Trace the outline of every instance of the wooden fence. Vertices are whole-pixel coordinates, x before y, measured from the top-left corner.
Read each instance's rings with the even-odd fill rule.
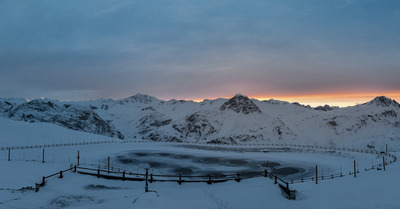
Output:
[[[96,176],[94,177],[100,178],[116,180],[129,181],[145,181],[145,191],[148,192],[148,183],[159,182],[175,182],[180,185],[183,183],[205,183],[209,184],[225,182],[230,181],[234,181],[239,182],[244,179],[247,179],[259,176],[259,177],[263,176],[274,180],[274,184],[278,184],[279,187],[284,195],[289,199],[296,199],[296,190],[289,190],[289,183],[277,176],[271,173],[266,170],[263,172],[257,172],[240,174],[240,173],[217,176],[210,175],[187,176],[189,175],[153,175],[152,173],[148,174],[148,169],[146,169],[146,173],[137,173],[122,171],[114,171],[109,169],[91,168],[79,166],[74,166],[69,168],[52,174],[47,176],[42,176],[42,183],[36,183],[35,192],[39,191],[39,188],[45,186],[47,179],[58,176],[58,178],[63,178],[64,173],[70,171],[85,175]]]
[[[69,172],[67,171],[72,171],[73,169],[73,168],[71,165],[70,168],[63,170],[60,171],[56,173],[51,174],[47,176],[43,176],[42,179],[43,180],[39,183],[37,183],[35,184],[36,188],[35,186],[35,191],[38,192],[40,187],[41,187],[45,186],[46,182],[46,179],[52,178],[53,177],[58,176],[58,178],[62,179],[64,175],[64,173]]]
[[[74,171],[82,174],[95,175],[99,177],[112,179],[131,180],[155,182],[170,181],[176,182],[180,184],[184,182],[200,182],[215,183],[233,180],[240,182],[240,180],[264,175],[264,176],[275,180],[276,182],[289,199],[295,199],[295,194],[294,190],[289,190],[289,184],[311,181],[325,180],[348,176],[343,173],[338,173],[319,176],[317,172],[314,177],[307,178],[284,180],[275,175],[266,171],[262,172],[256,172],[256,174],[249,175],[245,173],[240,174],[238,173],[229,175],[225,175],[221,177],[209,175],[203,176],[189,176],[181,175],[177,176],[163,175],[157,175],[141,173],[136,173],[116,171],[106,171],[99,168],[95,169],[91,168],[78,167],[74,168],[70,168],[48,176],[43,177],[42,182],[36,187],[44,186],[47,179],[58,175],[62,178],[63,173],[74,169]],[[289,151],[303,150],[309,150],[314,151],[319,150],[323,150],[331,152],[352,152],[377,155],[382,157],[382,162],[371,166],[370,168],[366,168],[363,170],[368,171],[373,169],[380,170],[385,170],[387,165],[391,164],[397,161],[397,157],[394,155],[388,152],[387,145],[385,151],[379,151],[371,149],[367,150],[341,147],[332,147],[313,145],[274,144],[266,144],[258,143],[229,146],[214,144],[200,143],[193,144],[189,143],[171,143],[171,144],[188,146],[193,148],[210,149],[217,148],[238,149],[245,147],[260,150],[270,148],[289,149]],[[25,146],[5,147],[1,147],[1,150],[8,150],[8,158],[10,161],[10,154],[11,150],[26,149],[30,149],[50,147],[75,146],[84,145],[104,144],[109,143],[138,143],[147,141],[135,141],[131,140],[117,141],[108,141],[98,141],[54,144]],[[350,171],[349,174],[355,177],[359,170],[355,168],[353,172]]]
[[[90,145],[98,144],[115,143],[124,143],[135,142],[130,140],[124,142],[124,141],[105,140],[103,141],[96,141],[84,142],[66,143],[49,144],[39,145],[35,145],[17,146],[12,146],[0,147],[1,150],[11,150],[30,149],[42,148],[51,147],[58,147],[71,146]]]

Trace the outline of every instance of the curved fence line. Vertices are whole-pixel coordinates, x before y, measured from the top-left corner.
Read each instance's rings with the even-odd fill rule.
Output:
[[[376,155],[381,156],[386,156],[392,159],[387,161],[383,158],[381,163],[376,164],[369,168],[366,168],[363,170],[368,171],[374,169],[378,170],[382,170],[385,166],[393,163],[397,161],[397,157],[393,154],[381,151],[372,150],[366,150],[353,148],[337,147],[329,147],[313,145],[306,145],[284,144],[255,144],[256,147],[250,147],[259,150],[268,148],[291,149],[309,150],[314,151],[319,149],[320,150],[336,152],[350,152],[368,154]],[[348,174],[344,173],[338,173],[323,175],[316,175],[312,177],[297,179],[286,179],[287,183],[291,184],[315,181],[316,182],[319,180],[328,180],[348,176],[360,173],[357,167],[352,173],[351,170]],[[210,146],[210,144],[202,143],[204,144],[197,144],[185,143],[187,147],[192,148],[198,149],[202,149],[215,148],[215,146]],[[238,148],[249,147],[248,145],[244,146],[230,145],[219,145],[219,148],[227,148],[225,149]],[[175,178],[178,176],[158,175],[152,175],[155,176],[162,176]],[[178,143],[168,143],[171,144],[182,145],[182,143]],[[122,168],[112,168],[112,169],[125,170]],[[261,175],[254,175],[250,178],[254,177],[263,176]],[[97,166],[92,163],[91,166]],[[260,173],[259,171],[255,171],[253,172]],[[105,170],[108,166],[104,166]],[[192,176],[184,176],[189,178]],[[96,165],[100,168],[102,166]],[[143,173],[138,175],[144,175]]]
[[[371,167],[363,169],[366,171],[373,170],[373,169],[380,170],[384,169],[385,166],[393,163],[397,161],[397,157],[394,155],[385,151],[379,151],[372,149],[361,149],[341,147],[335,147],[312,145],[303,145],[276,143],[253,143],[229,145],[221,144],[215,144],[203,142],[198,143],[184,142],[163,142],[147,141],[143,140],[139,141],[135,140],[105,140],[103,141],[96,141],[82,142],[53,144],[17,146],[11,147],[1,147],[1,150],[18,150],[27,149],[46,148],[70,146],[90,145],[115,143],[119,144],[130,143],[154,143],[169,144],[181,146],[185,146],[189,148],[204,149],[241,149],[245,148],[259,150],[270,148],[290,149],[286,151],[297,150],[309,150],[313,151],[320,150],[336,152],[352,152],[357,153],[372,154],[380,156],[383,156],[382,162],[371,166]],[[300,183],[310,181],[326,180],[331,179],[347,176],[346,174],[342,173],[337,173],[335,174],[331,174],[319,176],[309,178],[295,179],[291,179],[287,181],[290,183]],[[352,173],[350,171],[348,175],[353,175],[361,171],[355,169]],[[384,155],[385,156],[390,158],[390,160],[384,159]]]
[[[126,170],[121,171],[119,167],[117,172],[112,168],[105,166],[104,169],[100,169],[100,164],[97,169],[71,165],[70,168],[47,176],[43,176],[42,182],[36,185],[35,191],[39,191],[40,187],[45,185],[47,179],[59,175],[59,178],[63,178],[63,173],[70,171],[76,172],[82,174],[94,176],[109,179],[136,181],[145,181],[146,183],[145,191],[148,191],[148,182],[176,182],[180,184],[187,182],[205,182],[209,184],[230,181],[234,180],[239,182],[243,179],[258,177],[262,176],[267,178],[274,179],[274,183],[278,185],[282,192],[288,199],[296,199],[296,191],[288,189],[290,184],[314,181],[318,184],[318,180],[327,180],[347,176],[346,174],[340,173],[318,176],[318,170],[315,177],[298,179],[284,180],[266,169],[264,171],[264,176],[262,172],[244,173],[228,174],[220,176],[204,175],[193,176],[191,175],[157,175],[149,174],[147,168],[145,173],[126,172]],[[312,145],[277,144],[253,144],[253,146],[257,146],[257,149],[264,149],[272,147],[282,149],[289,149],[286,151],[291,151],[290,149],[311,150],[314,151],[318,149],[327,151],[336,152],[336,151],[353,152],[368,154],[375,154],[379,156],[383,156],[383,162],[376,165],[373,165],[372,168],[365,168],[365,171],[374,169],[381,170],[381,166],[385,171],[385,166],[393,163],[397,161],[397,156],[387,152],[380,152],[372,149],[368,150],[349,148],[326,147],[322,146]],[[62,144],[62,146],[87,145],[93,144],[112,143],[116,143],[116,141],[101,141],[96,142],[92,142],[70,143]],[[210,144],[197,144],[183,143],[184,144],[190,144],[190,147],[195,148],[210,148]],[[354,175],[356,178],[356,173],[360,173],[358,169],[356,171],[356,164],[354,160],[354,173],[349,172],[349,175]],[[35,148],[52,147],[57,147],[57,145],[53,145],[35,146]],[[245,146],[228,146],[228,148],[243,147]],[[385,156],[392,159],[389,161],[385,161]],[[121,143],[137,142],[139,141],[125,141]],[[170,144],[182,145],[182,143],[171,143]],[[226,148],[226,145],[220,145],[218,146]],[[248,147],[250,145],[244,145]]]

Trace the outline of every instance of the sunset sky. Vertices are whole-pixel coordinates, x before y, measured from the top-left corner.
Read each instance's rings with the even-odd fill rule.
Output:
[[[62,100],[85,100],[103,98],[124,98],[139,93],[148,94],[164,100],[175,99],[199,100],[231,97],[239,92],[252,98],[265,99],[272,98],[316,106],[326,104],[344,106],[367,102],[377,96],[385,95],[393,99],[400,100],[400,0],[301,0],[255,0],[249,1],[229,0],[116,0],[112,1],[98,0],[50,0],[28,1],[0,0],[0,97],[23,97],[29,99],[44,97]]]

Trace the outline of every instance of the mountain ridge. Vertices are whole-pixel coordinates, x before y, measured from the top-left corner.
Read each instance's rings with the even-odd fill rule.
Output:
[[[331,107],[327,105],[315,108],[299,104],[275,100],[264,100],[250,99],[246,96],[238,94],[229,99],[222,98],[197,102],[181,100],[174,100],[164,101],[148,95],[138,94],[131,97],[117,100],[105,99],[77,102],[61,102],[56,100],[38,99],[29,101],[22,99],[0,99],[0,116],[19,121],[51,123],[71,129],[122,139],[140,139],[158,141],[197,142],[235,144],[250,142],[294,142],[298,140],[305,140],[310,142],[344,140],[368,140],[370,144],[379,139],[390,140],[400,140],[400,106],[395,100],[382,96],[377,97],[366,103],[344,108]]]
[[[225,98],[221,97],[214,99],[205,99],[201,101],[197,101],[180,99],[174,99],[166,100],[158,99],[157,97],[146,94],[139,93],[135,94],[135,95],[119,99],[101,98],[93,100],[71,101],[61,101],[49,98],[40,98],[28,99],[20,97],[16,97],[0,98],[0,100],[10,100],[24,102],[34,100],[42,100],[55,101],[63,103],[87,103],[106,102],[104,101],[111,102],[139,102],[148,104],[152,102],[159,102],[166,103],[170,102],[174,103],[179,102],[186,102],[203,103],[212,102],[216,101],[221,100],[227,101],[233,98],[243,96],[241,97],[246,97],[253,101],[256,101],[277,104],[293,104],[309,108],[317,109],[322,108],[329,107],[335,109],[345,108],[357,106],[361,105],[374,104],[380,104],[385,103],[398,105],[400,108],[400,104],[395,100],[385,96],[377,96],[373,99],[364,103],[351,106],[342,107],[336,106],[332,106],[328,104],[318,106],[313,108],[309,105],[305,105],[298,102],[289,102],[281,100],[272,99],[266,100],[261,100],[254,98],[250,98],[247,96],[240,93],[235,94],[232,98]]]

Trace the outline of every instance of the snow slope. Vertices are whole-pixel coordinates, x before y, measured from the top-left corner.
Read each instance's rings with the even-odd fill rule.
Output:
[[[15,121],[0,117],[0,147],[17,146],[35,145],[54,144],[80,142],[96,141],[113,140],[113,138],[98,135],[74,130],[67,129],[54,124],[46,123],[28,123],[20,121]]]

